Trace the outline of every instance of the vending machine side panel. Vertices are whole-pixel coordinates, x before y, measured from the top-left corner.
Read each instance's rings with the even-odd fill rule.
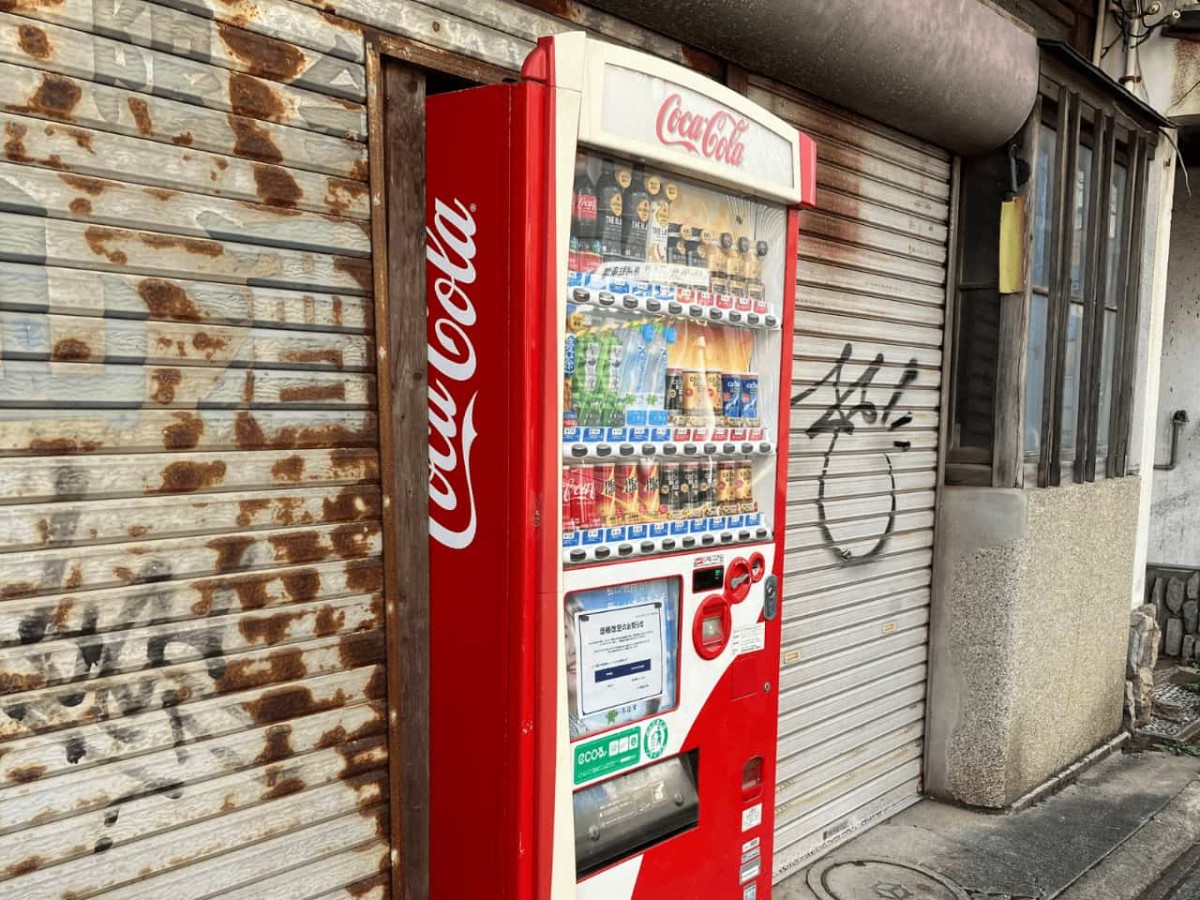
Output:
[[[523,477],[517,438],[523,428],[515,384],[519,362],[512,351],[516,343],[511,312],[513,211],[512,184],[513,85],[503,85],[431,97],[427,104],[427,253],[430,540],[430,881],[433,900],[516,897],[513,869],[521,841],[510,798],[521,789],[518,739],[523,694],[517,681],[524,596],[511,590],[525,562],[514,550],[525,538],[522,519],[513,509],[514,483]]]

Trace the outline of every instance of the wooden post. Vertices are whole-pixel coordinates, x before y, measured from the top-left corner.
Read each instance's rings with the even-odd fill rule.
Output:
[[[384,551],[386,596],[392,895],[397,900],[428,900],[429,745],[429,626],[427,369],[425,257],[425,76],[422,70],[381,59],[373,46],[368,59],[371,104],[370,145],[375,272],[381,469],[384,497]]]

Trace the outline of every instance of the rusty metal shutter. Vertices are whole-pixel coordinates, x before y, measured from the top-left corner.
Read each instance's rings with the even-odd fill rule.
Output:
[[[363,36],[301,3],[175,0],[168,6],[133,0],[104,4],[15,0],[0,17],[0,487],[0,896],[18,898],[386,898],[387,758],[378,462],[369,241]]]
[[[761,81],[751,81],[750,97],[813,135],[818,144],[818,205],[801,219],[784,594],[775,877],[784,876],[867,823],[916,799],[921,789],[925,692],[950,191],[950,160],[941,151],[811,98]]]

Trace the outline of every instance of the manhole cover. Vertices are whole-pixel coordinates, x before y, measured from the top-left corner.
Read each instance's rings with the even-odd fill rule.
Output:
[[[809,869],[807,878],[809,886],[821,900],[970,900],[965,892],[942,876],[916,866],[883,860],[856,860],[819,863]]]

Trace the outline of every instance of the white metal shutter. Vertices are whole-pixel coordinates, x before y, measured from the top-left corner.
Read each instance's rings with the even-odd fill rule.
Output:
[[[818,205],[801,218],[785,571],[775,870],[777,880],[870,821],[915,799],[921,789],[925,692],[950,190],[950,158],[941,151],[796,92],[753,80],[749,96],[813,136],[818,144]]]
[[[387,763],[380,511],[369,242],[363,37],[309,7],[284,0],[251,3],[198,0],[42,3],[16,0],[0,18],[0,521],[0,896],[15,898],[382,898],[387,896]]]

